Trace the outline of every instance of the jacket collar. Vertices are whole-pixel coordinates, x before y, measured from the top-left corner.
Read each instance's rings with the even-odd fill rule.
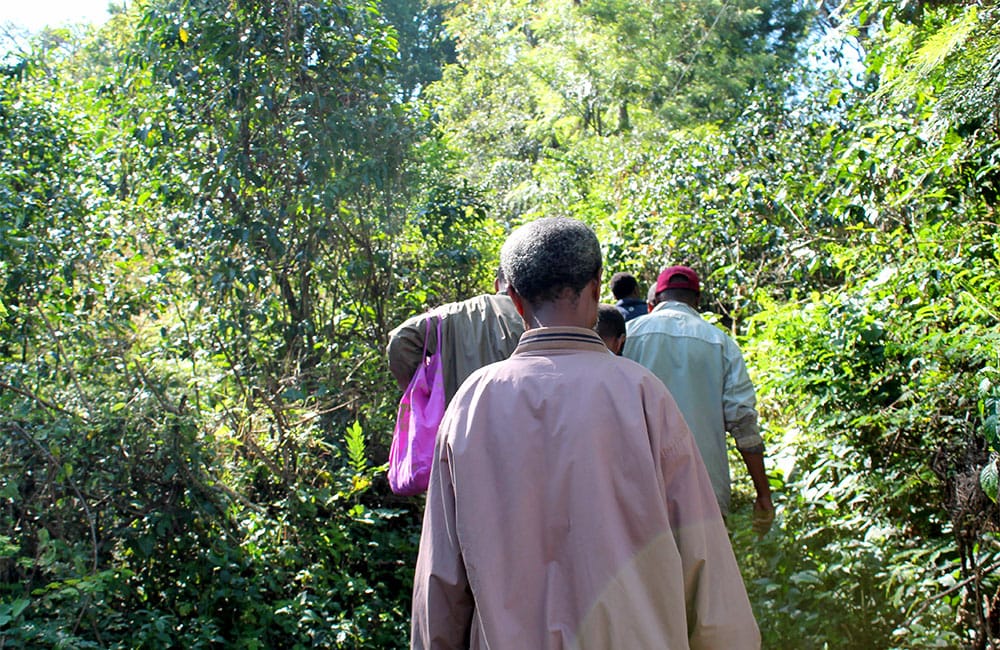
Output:
[[[603,341],[594,330],[577,327],[544,327],[525,331],[520,340],[514,354],[555,351],[560,350],[588,350],[607,353],[607,348]]]

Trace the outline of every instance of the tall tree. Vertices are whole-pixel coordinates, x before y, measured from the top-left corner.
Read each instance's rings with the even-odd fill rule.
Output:
[[[580,3],[507,1],[500,3],[460,3],[449,12],[448,30],[458,42],[458,64],[449,67],[431,94],[439,107],[441,125],[451,146],[467,155],[469,179],[497,191],[502,209],[517,215],[530,203],[538,203],[539,189],[534,166],[545,159],[567,160],[570,168],[584,174],[593,161],[588,154],[572,153],[576,143],[592,138],[648,133],[708,121],[736,119],[755,93],[781,94],[787,86],[784,70],[794,63],[794,51],[804,31],[809,13],[793,0],[758,2],[703,0],[685,3],[654,3],[604,0]]]
[[[328,2],[302,4],[197,0],[153,5],[141,25],[141,44],[154,82],[170,100],[143,121],[142,145],[167,176],[147,187],[176,211],[167,226],[189,257],[198,282],[206,283],[225,306],[226,323],[219,323],[228,336],[236,335],[253,359],[282,359],[292,367],[315,364],[320,332],[335,340],[340,335],[331,329],[339,313],[353,312],[371,327],[385,323],[384,302],[390,276],[386,258],[387,236],[399,228],[404,199],[403,164],[414,134],[399,99],[399,89],[386,82],[386,73],[394,64],[397,42],[377,13],[364,7]],[[268,336],[249,324],[256,319]]]
[[[378,6],[382,15],[395,29],[398,44],[397,51],[398,65],[392,75],[396,80],[403,98],[407,100],[416,99],[429,84],[440,79],[443,67],[455,61],[455,44],[444,26],[444,14],[447,4],[442,2],[427,2],[423,0],[382,0]]]

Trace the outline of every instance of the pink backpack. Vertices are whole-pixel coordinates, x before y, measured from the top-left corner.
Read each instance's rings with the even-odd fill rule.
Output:
[[[388,479],[393,492],[400,495],[416,495],[427,490],[438,428],[445,410],[445,395],[441,356],[442,347],[441,330],[441,317],[435,316],[437,323],[437,344],[434,354],[427,357],[427,341],[429,333],[429,318],[425,325],[424,349],[421,362],[401,397],[389,455]]]

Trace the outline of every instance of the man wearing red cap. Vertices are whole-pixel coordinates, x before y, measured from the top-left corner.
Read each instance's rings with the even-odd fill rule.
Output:
[[[754,526],[758,533],[767,532],[773,519],[774,511],[763,459],[763,442],[759,431],[755,392],[742,355],[735,341],[723,331],[703,319],[697,311],[700,295],[700,284],[697,272],[686,266],[672,266],[663,270],[657,278],[655,304],[648,316],[628,322],[624,356],[636,361],[656,374],[672,393],[694,436],[709,473],[720,509],[727,516],[731,497],[730,477],[725,432],[731,432],[757,492],[754,508]]]

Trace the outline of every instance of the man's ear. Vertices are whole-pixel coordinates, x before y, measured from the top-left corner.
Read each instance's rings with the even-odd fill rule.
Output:
[[[512,285],[508,285],[506,292],[513,302],[518,314],[524,317],[524,300],[517,292]]]

